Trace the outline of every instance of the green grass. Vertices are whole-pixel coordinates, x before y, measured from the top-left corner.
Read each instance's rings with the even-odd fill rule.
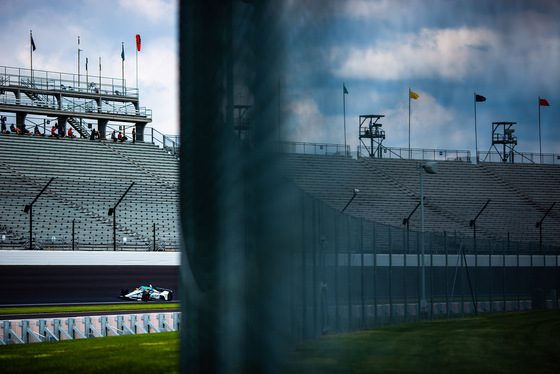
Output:
[[[179,334],[175,332],[160,333],[73,340],[15,345],[0,346],[0,367],[3,373],[135,373],[175,373],[179,371]]]
[[[2,315],[23,314],[57,313],[80,312],[115,311],[125,311],[147,309],[179,309],[179,303],[167,304],[155,304],[143,302],[139,303],[132,303],[130,304],[104,305],[69,306],[67,307],[56,306],[50,307],[24,307],[4,308],[0,308],[0,318]]]
[[[446,373],[450,372],[457,373],[489,372],[498,373],[556,373],[560,371],[560,311],[539,311],[486,315],[482,317],[407,324],[331,336],[298,345],[293,352],[289,373]]]
[[[560,373],[560,311],[536,311],[531,312],[500,313],[481,317],[406,324],[330,336],[300,344],[293,349],[286,369],[287,374],[304,373],[480,373]],[[174,333],[149,334],[18,345],[0,346],[0,365],[3,373],[49,373],[68,372],[91,373],[172,373],[178,371],[179,351],[179,333]]]

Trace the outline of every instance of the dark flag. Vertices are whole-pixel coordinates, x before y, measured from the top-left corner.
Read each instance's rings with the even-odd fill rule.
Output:
[[[484,96],[476,94],[476,99],[475,97],[476,102],[482,102],[486,101],[486,98]]]
[[[36,49],[36,48],[32,35],[31,38],[31,42],[32,50],[35,51]]]
[[[540,98],[539,101],[539,106],[550,106],[547,100],[545,99]]]
[[[140,51],[141,49],[141,38],[139,34],[137,34],[136,37],[137,51]]]

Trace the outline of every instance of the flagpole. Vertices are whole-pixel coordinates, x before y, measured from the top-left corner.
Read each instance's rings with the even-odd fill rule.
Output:
[[[101,93],[101,57],[99,57],[99,93]]]
[[[408,145],[409,155],[409,159],[411,159],[411,89],[409,86],[409,96],[408,94],[409,100],[409,112],[408,135]]]
[[[78,90],[79,92],[80,84],[80,51],[81,51],[79,47],[80,45],[80,36],[78,36],[78,69],[77,68],[78,74],[78,80],[77,78],[78,86]]]
[[[346,156],[347,149],[346,130],[345,110],[345,85],[343,81],[343,107],[344,125],[344,150]]]
[[[476,164],[478,164],[478,157],[477,138],[477,124],[476,105],[476,92],[474,92],[474,108],[475,126],[475,156]]]
[[[124,79],[124,42],[122,42],[122,56],[121,54],[122,60],[122,87],[123,95],[125,94]]]
[[[33,50],[32,42],[31,41],[33,40],[32,37],[32,30],[30,30],[30,62],[31,78],[31,84],[33,84],[33,66],[32,62]]]
[[[138,91],[138,46],[136,49],[136,88]]]
[[[541,165],[543,161],[542,153],[541,138],[541,120],[540,111],[541,103],[540,101],[541,99],[539,95],[538,100],[538,115],[539,133],[539,150]]]

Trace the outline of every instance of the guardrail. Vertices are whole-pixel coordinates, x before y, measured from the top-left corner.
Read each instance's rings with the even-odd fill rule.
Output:
[[[35,342],[69,340],[85,338],[115,336],[136,334],[155,333],[170,331],[179,331],[181,324],[181,316],[179,312],[171,313],[132,314],[124,315],[102,316],[71,317],[64,320],[59,318],[10,320],[0,321],[0,345],[15,344],[23,344]]]

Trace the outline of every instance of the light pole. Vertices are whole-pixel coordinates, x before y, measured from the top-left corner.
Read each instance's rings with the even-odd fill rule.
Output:
[[[357,195],[359,193],[359,189],[355,188],[353,191],[353,195],[351,199],[350,199],[346,205],[342,210],[340,213],[341,215],[344,212]]]
[[[113,215],[113,250],[116,251],[116,209],[119,204],[135,183],[133,181],[130,186],[128,188],[115,205],[111,208],[109,208],[108,214],[109,216]]]
[[[421,301],[420,310],[423,315],[427,317],[427,309],[425,285],[425,262],[424,255],[425,257],[424,223],[424,203],[423,180],[423,170],[429,174],[436,174],[438,169],[437,167],[437,163],[432,161],[433,162],[426,162],[423,166],[420,162],[419,170],[420,174],[420,180],[421,194],[420,198],[421,216],[421,259],[422,263],[421,268]]]
[[[469,226],[473,227],[473,242],[474,246],[475,264],[475,288],[476,296],[477,297],[473,296],[475,309],[475,315],[477,312],[478,290],[478,256],[477,249],[476,226],[476,221],[489,204],[491,200],[490,198],[486,203],[474,219],[470,221]],[[489,266],[490,271],[492,266]]]
[[[25,205],[24,209],[24,213],[29,213],[30,220],[29,227],[29,249],[32,250],[32,207],[33,205],[54,179],[54,177],[52,177],[49,181],[43,188],[31,203],[27,205]]]
[[[539,234],[540,252],[542,253],[543,250],[542,245],[542,224],[544,220],[549,213],[553,208],[555,206],[556,202],[554,202],[542,218],[541,220],[536,223],[536,227],[539,228]],[[542,153],[541,156],[542,158]]]

